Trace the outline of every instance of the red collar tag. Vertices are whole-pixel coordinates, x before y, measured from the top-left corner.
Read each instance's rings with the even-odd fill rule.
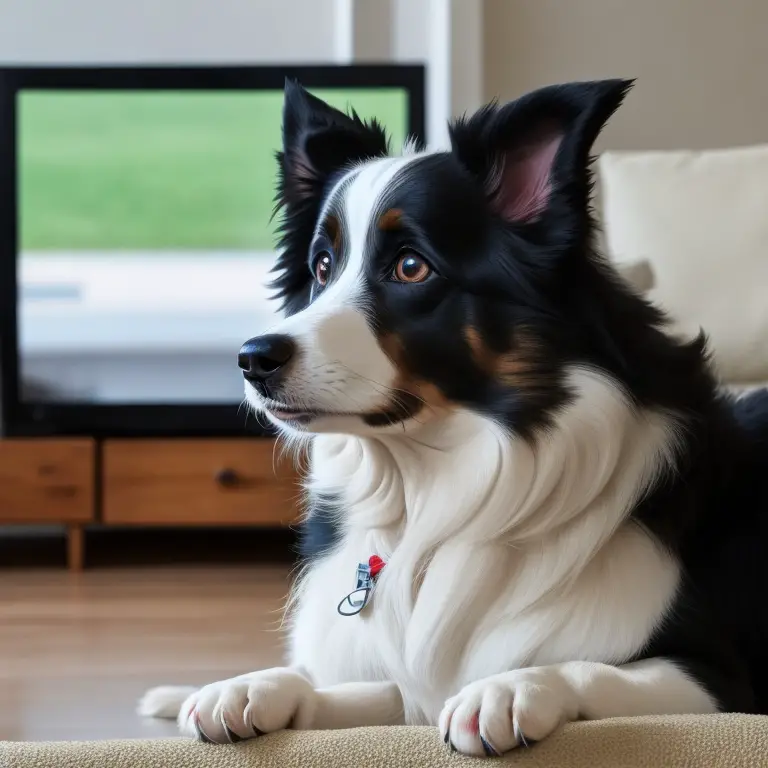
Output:
[[[375,579],[386,564],[378,555],[372,555],[369,559],[368,564],[371,578]]]

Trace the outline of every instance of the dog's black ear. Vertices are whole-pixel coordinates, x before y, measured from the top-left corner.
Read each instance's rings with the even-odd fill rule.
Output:
[[[388,141],[384,130],[375,120],[363,121],[353,111],[348,115],[332,107],[309,93],[295,81],[286,78],[283,113],[283,149],[277,153],[278,167],[275,214],[281,213],[278,231],[279,255],[273,271],[277,274],[271,284],[285,311],[290,315],[308,303],[312,280],[306,263],[308,250],[317,222],[324,188],[334,174],[354,162],[388,154]]]
[[[283,150],[277,154],[281,172],[278,190],[278,200],[284,204],[301,203],[319,193],[331,174],[356,161],[387,154],[388,144],[386,133],[376,120],[363,121],[353,111],[348,115],[332,107],[308,92],[294,80],[286,79],[284,95],[283,120]]]
[[[586,209],[591,186],[589,168],[591,147],[602,128],[620,104],[634,81],[607,80],[591,82],[579,82],[542,88],[505,105],[490,104],[470,117],[457,120],[449,127],[453,153],[482,184],[494,211],[508,223],[526,224],[545,219],[549,215],[566,214],[577,206]]]

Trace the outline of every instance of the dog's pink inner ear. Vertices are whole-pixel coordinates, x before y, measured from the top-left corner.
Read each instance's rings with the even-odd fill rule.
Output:
[[[503,152],[498,160],[499,166],[492,180],[491,200],[495,210],[508,221],[527,222],[534,220],[544,212],[548,205],[552,190],[552,166],[563,138],[562,134],[549,134],[541,140]]]

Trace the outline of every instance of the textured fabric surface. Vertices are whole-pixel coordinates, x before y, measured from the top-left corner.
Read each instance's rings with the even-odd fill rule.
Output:
[[[257,740],[229,746],[205,745],[184,739],[86,742],[32,743],[0,742],[0,767],[5,768],[257,768],[367,768],[436,768],[442,766],[479,765],[481,761],[449,752],[433,728],[383,727],[341,731],[276,733]],[[489,766],[510,765],[532,768],[713,768],[768,768],[768,717],[737,715],[714,715],[618,719],[571,724],[547,740],[529,749],[517,749],[503,758],[481,763]]]
[[[704,151],[605,152],[599,159],[604,228],[609,254],[617,263],[634,263],[643,259],[650,260],[655,282],[648,294],[671,314],[679,332],[694,336],[702,326],[710,337],[716,366],[724,380],[744,382],[768,380],[768,217],[764,214],[768,197],[768,145]]]

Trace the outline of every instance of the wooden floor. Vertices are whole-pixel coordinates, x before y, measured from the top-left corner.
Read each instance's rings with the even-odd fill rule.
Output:
[[[136,701],[146,688],[163,683],[202,684],[281,662],[280,608],[287,590],[289,567],[277,564],[257,567],[190,566],[86,570],[83,574],[70,574],[60,569],[0,571],[0,739],[23,740],[94,739],[175,736],[173,723],[141,719],[134,712]]]

